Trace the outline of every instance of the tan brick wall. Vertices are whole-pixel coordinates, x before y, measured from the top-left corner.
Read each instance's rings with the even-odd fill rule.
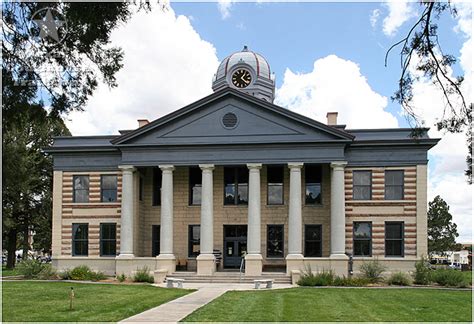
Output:
[[[372,252],[373,256],[384,256],[385,252],[384,247],[384,237],[385,233],[384,229],[385,221],[404,221],[405,247],[404,245],[405,257],[410,258],[416,257],[417,241],[417,204],[416,200],[417,170],[416,166],[410,167],[365,168],[346,168],[345,173],[346,218],[346,251],[352,254],[353,234],[353,222],[362,221],[372,222]],[[384,174],[385,170],[404,170],[404,199],[395,201],[393,200],[384,200]],[[355,170],[372,170],[372,200],[352,200],[352,172]]]
[[[99,243],[99,234],[100,223],[117,223],[117,250],[119,252],[120,236],[121,199],[122,175],[119,170],[114,172],[62,172],[62,197],[61,220],[61,255],[66,256],[71,256],[72,252],[72,223],[89,223],[89,256],[100,256]],[[107,174],[112,174],[117,175],[117,182],[118,186],[117,191],[117,202],[109,203],[104,203],[100,202],[100,176]],[[89,203],[73,203],[73,175],[89,175]]]

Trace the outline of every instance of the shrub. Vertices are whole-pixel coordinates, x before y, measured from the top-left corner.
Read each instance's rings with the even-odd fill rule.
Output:
[[[46,280],[53,279],[58,279],[58,275],[56,271],[52,266],[51,264],[44,264],[44,266],[42,270],[38,273],[37,278],[40,279]]]
[[[146,266],[145,266],[142,268],[137,270],[134,276],[133,277],[133,281],[136,282],[143,282],[154,283],[154,277],[149,273],[150,271],[148,267]]]
[[[368,280],[369,282],[374,283],[378,282],[383,278],[382,274],[386,269],[386,267],[381,264],[380,263],[377,259],[373,259],[375,260],[368,261],[363,263],[360,267],[360,272],[362,273],[362,277]]]
[[[125,274],[122,273],[121,275],[117,276],[117,280],[120,282],[124,282],[126,279],[126,278]]]
[[[18,272],[26,278],[28,279],[37,278],[38,274],[40,274],[43,269],[45,268],[46,264],[40,262],[40,261],[33,259],[27,259],[18,263],[17,268]]]
[[[387,282],[390,286],[391,285],[408,286],[411,285],[411,279],[409,275],[405,273],[401,272],[395,272],[397,273],[393,273],[388,279]]]
[[[430,282],[430,274],[432,270],[431,270],[429,262],[423,257],[421,259],[415,263],[414,282],[416,284],[424,285],[428,285]]]
[[[76,267],[71,270],[67,270],[61,273],[60,277],[65,280],[85,280],[96,281],[105,279],[106,277],[102,272],[98,272],[92,271],[89,267],[85,265],[81,265]]]
[[[435,282],[442,286],[457,287],[467,287],[468,283],[462,272],[452,269],[438,269],[431,272],[431,281]]]
[[[370,283],[366,278],[356,277],[348,277],[342,276],[344,277],[335,277],[333,281],[333,285],[335,286],[339,286],[358,287],[365,286]]]
[[[297,284],[301,286],[327,286],[332,285],[333,282],[335,278],[335,276],[333,272],[324,270],[321,272],[314,274],[312,271],[311,267],[308,265],[302,275]]]

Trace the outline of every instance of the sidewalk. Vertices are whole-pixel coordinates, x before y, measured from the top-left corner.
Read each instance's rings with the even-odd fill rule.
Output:
[[[199,308],[205,305],[226,292],[232,290],[254,290],[254,284],[237,284],[215,283],[185,283],[185,288],[192,289],[198,289],[197,291],[169,302],[143,312],[123,320],[122,322],[132,323],[135,322],[163,322],[174,323],[178,322]],[[274,284],[274,289],[289,288],[293,285],[285,284],[286,285],[280,284],[280,285]],[[160,284],[159,287],[165,287],[165,284]]]

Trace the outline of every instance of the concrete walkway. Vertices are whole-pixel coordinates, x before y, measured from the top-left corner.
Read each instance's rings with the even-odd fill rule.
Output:
[[[185,283],[184,286],[188,289],[198,289],[197,291],[169,302],[143,312],[123,320],[122,322],[132,323],[135,322],[161,322],[174,323],[178,322],[199,308],[205,305],[226,292],[232,290],[254,290],[254,284],[239,284],[217,283]],[[289,288],[293,285],[285,284],[274,284],[273,289]],[[165,287],[165,284],[156,285],[156,286]]]

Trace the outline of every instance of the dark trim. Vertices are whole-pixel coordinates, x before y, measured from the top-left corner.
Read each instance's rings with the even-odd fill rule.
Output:
[[[304,245],[304,250],[303,252],[305,257],[322,257],[323,251],[323,237],[322,224],[304,224],[304,231],[303,235]],[[320,244],[320,248],[321,254],[316,256],[308,256],[307,254],[306,233],[307,229],[309,226],[314,227],[319,227],[320,229],[321,238],[319,242]]]
[[[266,258],[269,259],[280,259],[284,257],[285,255],[285,228],[284,224],[267,224],[266,239]],[[281,242],[282,240],[282,252],[281,256],[269,256],[268,254],[269,250],[268,246],[269,240],[269,227],[276,227],[274,226],[281,227],[282,227],[282,234],[283,236]]]
[[[284,182],[285,176],[285,165],[275,164],[273,165],[266,165],[266,174],[267,194],[267,198],[266,205],[269,206],[281,206],[285,204],[285,186]],[[268,173],[269,167],[281,167],[282,169],[282,179],[281,186],[282,190],[281,199],[281,203],[274,203],[270,204],[269,201],[269,186],[270,184],[268,180]]]
[[[99,229],[100,229],[99,247],[100,251],[100,256],[116,256],[117,254],[117,243],[116,245],[117,239],[117,224],[115,223],[110,222],[106,222],[104,223],[100,223]],[[103,233],[102,226],[104,225],[113,225],[115,228],[115,235],[114,239],[105,239],[108,241],[112,241],[115,243],[114,246],[115,253],[113,254],[104,254],[103,252],[103,248],[102,243],[104,239],[103,238]]]
[[[401,258],[405,257],[404,253],[405,247],[405,240],[404,233],[405,235],[404,228],[404,221],[385,221],[384,226],[384,253],[385,257]],[[401,224],[401,239],[388,239],[392,241],[399,240],[401,241],[401,255],[387,255],[387,249],[386,245],[387,239],[387,234],[386,225],[389,224]]]
[[[188,257],[190,258],[194,258],[198,256],[200,252],[196,254],[193,253],[192,249],[193,245],[198,245],[196,244],[192,244],[192,229],[195,227],[199,227],[200,229],[200,224],[188,224]],[[199,247],[200,245],[200,236],[199,238]]]
[[[372,200],[372,193],[373,179],[372,170],[353,170],[352,173],[352,199],[355,200]],[[370,173],[369,195],[369,199],[363,199],[355,198],[354,193],[354,186],[355,188],[354,182],[355,174],[358,173],[366,173],[366,172]],[[367,187],[367,185],[362,185],[364,186],[358,185],[356,186],[361,187]]]
[[[72,181],[73,181],[72,185],[73,197],[73,201],[71,202],[75,203],[77,202],[76,199],[76,189],[75,184],[76,182],[76,178],[81,177],[87,177],[89,181],[87,189],[77,189],[78,190],[82,190],[87,191],[87,201],[82,201],[78,203],[88,203],[90,200],[90,176],[81,174],[82,175],[73,175],[73,177]]]
[[[189,166],[188,169],[188,206],[201,206],[202,202],[202,170],[199,169],[201,168],[194,166]],[[197,204],[193,204],[192,199],[193,201],[193,194],[192,190],[193,188],[191,185],[191,170],[193,169],[201,171],[201,183],[200,181],[201,189],[201,203]]]
[[[100,201],[103,202],[117,202],[118,200],[118,177],[115,173],[115,175],[111,174],[104,174],[100,176],[100,196],[101,194]],[[113,177],[111,176],[115,177],[115,189],[104,189],[103,180],[104,177],[108,177],[106,176]],[[109,191],[115,190],[115,200],[111,201],[104,201],[103,196],[103,191],[106,190],[111,190]]]
[[[160,234],[161,229],[160,225],[152,225],[152,242],[151,240],[152,248],[152,257],[156,257],[157,256],[160,254],[161,234],[161,232]],[[157,241],[158,239],[158,246],[155,246],[155,241]]]
[[[405,182],[404,177],[405,179],[405,170],[397,170],[393,169],[395,170],[385,170],[384,175],[384,199],[387,200],[404,200],[405,195],[404,194]],[[402,195],[400,199],[391,199],[387,198],[387,182],[386,180],[387,172],[394,172],[392,171],[398,172],[402,172],[401,195],[402,193]],[[400,186],[389,185],[389,187],[398,187]]]
[[[353,221],[353,225],[352,223],[353,228],[352,235],[353,239],[352,246],[352,253],[354,257],[372,257],[373,240],[372,235],[373,237],[372,226],[372,221]],[[370,230],[370,237],[367,239],[356,239],[355,234],[355,224],[362,224],[360,223],[365,223],[369,224]],[[356,255],[354,245],[355,247],[355,241],[366,241],[368,240],[369,242],[369,255]]]
[[[71,250],[71,254],[73,257],[76,256],[87,256],[89,255],[88,251],[89,253],[89,224],[87,223],[72,223],[72,231],[71,246],[72,244]],[[87,230],[87,238],[84,240],[80,240],[81,242],[85,241],[86,243],[87,249],[87,253],[85,254],[76,254],[75,247],[76,240],[75,237],[75,228],[80,226],[84,225],[85,225]]]
[[[304,163],[302,173],[302,181],[303,187],[305,191],[303,202],[302,201],[303,206],[307,206],[311,207],[318,206],[323,206],[323,164],[321,163]],[[321,190],[320,197],[321,195],[320,203],[307,203],[306,200],[306,185],[307,187],[306,175],[307,167],[311,167],[312,166],[318,166],[321,170],[321,179],[319,185],[320,183],[320,192]]]

